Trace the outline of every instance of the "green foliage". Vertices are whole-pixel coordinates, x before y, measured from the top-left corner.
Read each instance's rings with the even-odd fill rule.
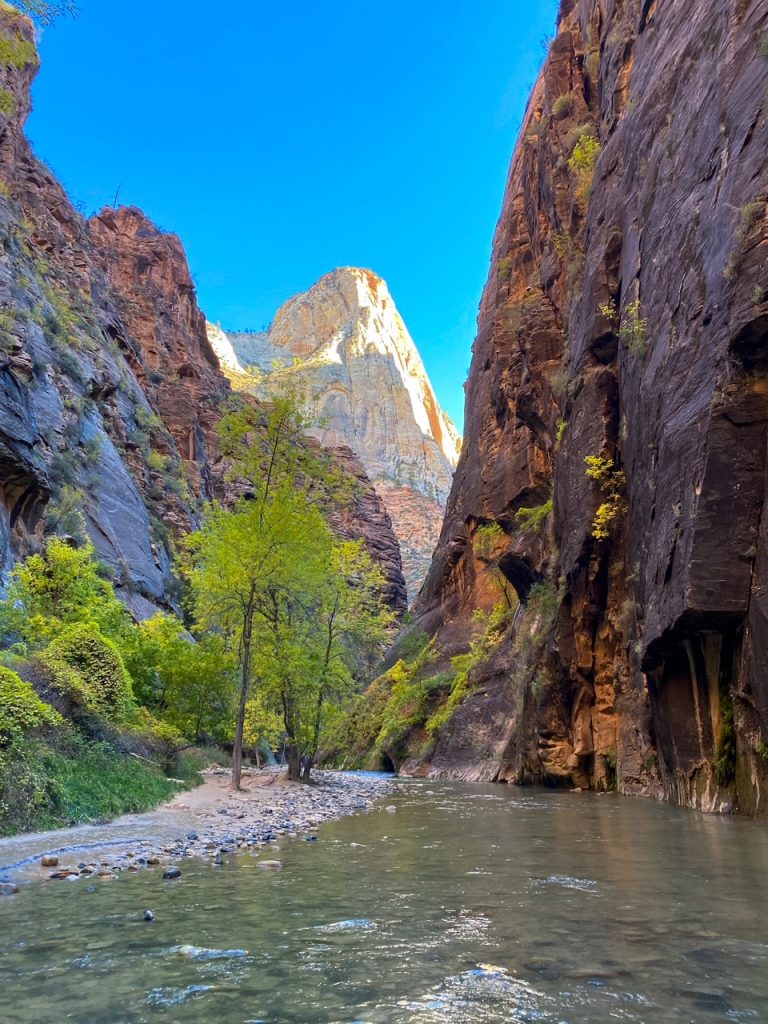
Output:
[[[603,485],[609,481],[614,469],[614,465],[613,460],[602,456],[587,456],[584,461],[587,468],[585,472],[587,477]]]
[[[54,745],[32,740],[19,740],[0,754],[0,834],[11,835],[27,831],[38,831],[74,824],[95,822],[125,813],[145,811],[168,799],[180,790],[178,782],[165,778],[160,768],[143,758],[120,753],[109,743],[88,741],[73,730],[64,732]],[[195,777],[190,782],[200,781]]]
[[[204,634],[197,642],[187,633],[182,623],[175,617],[159,613],[134,628],[124,642],[125,664],[133,682],[134,694],[140,702],[160,714],[163,721],[179,733],[197,740],[204,736],[215,736],[223,741],[230,733],[236,678],[236,658],[228,648],[223,637],[215,633]]]
[[[506,535],[502,526],[497,522],[485,524],[477,528],[474,535],[474,548],[477,554],[486,561],[490,560],[493,556],[500,543],[504,542]]]
[[[552,111],[554,116],[557,120],[563,120],[569,117],[573,112],[575,104],[575,100],[573,95],[569,93],[561,96],[556,99],[553,105]]]
[[[430,642],[429,635],[418,629],[414,629],[406,632],[398,640],[397,649],[401,659],[407,662],[413,661],[418,658]]]
[[[313,758],[322,734],[327,706],[348,698],[360,665],[360,652],[382,644],[393,616],[380,603],[384,577],[360,543],[336,543],[326,519],[327,502],[338,497],[334,473],[306,447],[304,436],[310,422],[292,392],[274,396],[266,413],[251,404],[237,406],[220,421],[221,448],[232,464],[232,477],[248,483],[251,492],[231,509],[208,507],[200,530],[187,539],[183,570],[190,585],[194,611],[200,628],[221,631],[231,649],[239,652],[240,691],[236,719],[233,779],[239,785],[240,751],[249,701],[257,700],[257,719],[263,710],[280,710],[287,739],[291,778],[297,778],[300,754]]]
[[[509,256],[505,256],[497,260],[496,267],[498,276],[508,278],[514,265],[514,260]]]
[[[20,678],[16,673],[5,667],[0,667],[0,746],[14,738],[43,727],[53,727],[61,723],[61,717],[52,707],[40,700],[31,685]]]
[[[718,737],[715,762],[713,767],[716,781],[720,786],[726,786],[734,781],[736,772],[736,759],[737,755],[733,705],[730,696],[725,696],[721,701],[721,724]]]
[[[533,695],[538,698],[550,681],[544,661],[544,648],[555,624],[560,606],[561,596],[557,589],[548,581],[542,580],[532,586],[526,598],[522,619],[517,625],[514,644],[515,666],[511,681],[514,690],[520,693],[529,682]]]
[[[647,319],[642,317],[641,312],[640,299],[635,299],[634,301],[625,305],[622,311],[618,333],[620,339],[631,354],[640,357],[645,354],[647,341]],[[598,312],[614,325],[619,317],[615,302],[611,300],[598,307]]]
[[[543,529],[546,522],[553,510],[553,499],[551,496],[547,501],[538,506],[530,507],[521,507],[515,514],[515,521],[520,529],[524,532],[532,531],[539,534]]]
[[[557,445],[562,445],[567,428],[567,419],[560,418],[557,423],[555,440],[556,440]]]
[[[592,133],[583,133],[579,137],[568,160],[568,166],[574,178],[574,196],[577,207],[581,213],[585,215],[591,193],[595,168],[601,147],[599,142]]]
[[[768,58],[768,32],[764,32],[760,37],[758,41],[758,52],[761,57]]]
[[[0,66],[7,67],[20,68],[38,64],[37,52],[34,44],[24,39],[19,35],[8,36],[0,34]]]
[[[46,511],[46,533],[62,534],[73,537],[82,547],[88,544],[88,538],[86,524],[82,509],[85,495],[81,489],[70,484],[63,484],[59,490],[57,497],[49,501]]]
[[[10,90],[4,88],[0,88],[0,114],[7,116],[13,114],[16,108],[16,101],[14,95]]]
[[[490,613],[476,612],[474,618],[478,631],[470,643],[469,651],[465,654],[454,657],[451,662],[453,681],[448,697],[429,718],[426,723],[427,733],[433,737],[447,724],[454,712],[466,699],[471,693],[473,688],[473,677],[477,670],[486,663],[505,637],[510,618],[510,608],[503,602],[499,602]]]
[[[624,307],[619,333],[619,337],[625,343],[631,355],[640,356],[645,355],[647,339],[647,319],[641,316],[640,300],[636,299]]]
[[[92,546],[77,548],[53,536],[48,541],[42,553],[33,555],[13,568],[5,601],[0,602],[0,635],[20,637],[38,649],[60,634],[65,626],[78,623],[93,623],[107,637],[118,640],[126,634],[130,624],[129,617],[110,584],[99,575],[100,568]]]
[[[765,200],[755,200],[745,204],[740,208],[734,234],[734,247],[728,260],[723,274],[728,281],[734,279],[738,271],[747,246],[749,237],[754,229],[765,218],[768,204]]]
[[[79,673],[88,689],[88,705],[106,720],[118,723],[123,722],[134,716],[136,711],[130,679],[118,650],[114,643],[100,633],[97,624],[86,622],[75,622],[64,627],[47,649],[47,656],[55,661],[64,662]]]
[[[623,495],[626,479],[624,472],[617,469],[612,460],[602,456],[586,456],[586,477],[598,483],[605,499],[598,507],[593,522],[592,536],[597,540],[605,540],[611,537],[626,515],[627,506]]]

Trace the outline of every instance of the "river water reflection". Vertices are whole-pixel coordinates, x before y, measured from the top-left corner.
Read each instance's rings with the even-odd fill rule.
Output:
[[[395,799],[396,814],[382,810],[323,826],[318,843],[283,842],[281,873],[258,870],[255,857],[234,858],[224,868],[186,862],[180,882],[164,882],[151,871],[113,881],[45,884],[0,901],[0,1020],[5,1024],[139,1024],[164,1021],[174,1024],[443,1024],[600,1024],[618,1021],[669,1024],[768,1021],[768,830],[760,824],[710,817],[624,797],[425,782],[403,782]],[[153,924],[140,919],[145,908],[157,914]]]

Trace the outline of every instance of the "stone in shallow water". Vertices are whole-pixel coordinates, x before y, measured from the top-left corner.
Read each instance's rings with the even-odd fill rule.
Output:
[[[17,894],[19,891],[19,887],[13,883],[7,882],[2,882],[0,885],[0,896],[9,896]]]
[[[275,860],[264,860],[257,863],[256,867],[263,869],[271,869],[278,870],[283,867],[282,862]]]
[[[41,860],[41,866],[46,868],[49,867],[54,867],[58,866],[59,862],[59,858],[54,855],[44,855]]]
[[[177,868],[173,867],[168,869],[163,872],[162,878],[165,880],[173,880],[177,879],[181,877],[181,871]]]

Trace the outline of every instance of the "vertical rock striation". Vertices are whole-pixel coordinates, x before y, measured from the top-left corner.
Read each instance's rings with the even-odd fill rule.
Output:
[[[386,505],[401,546],[409,590],[414,597],[425,576],[437,538],[461,443],[454,426],[439,406],[422,361],[384,281],[368,270],[346,267],[326,275],[310,289],[282,305],[267,333],[225,333],[210,324],[208,332],[222,364],[235,386],[268,395],[270,388],[291,383],[316,402],[322,424],[315,434],[328,446],[347,445],[355,451]]]
[[[468,387],[465,439],[437,552],[415,612],[447,654],[467,644],[473,610],[495,601],[489,568],[503,575],[522,603],[507,637],[475,679],[475,691],[450,720],[422,771],[521,781],[530,779],[650,794],[704,809],[765,813],[768,775],[768,542],[763,518],[768,420],[768,50],[768,8],[763,2],[562,0],[555,39],[532,95],[511,167],[481,307]],[[479,542],[488,523],[498,527],[492,558]]]

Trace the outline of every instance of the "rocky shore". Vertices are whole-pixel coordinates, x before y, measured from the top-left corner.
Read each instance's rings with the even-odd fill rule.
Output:
[[[202,773],[205,781],[199,788],[177,795],[170,803],[149,814],[124,817],[94,828],[85,826],[44,835],[0,840],[0,896],[13,895],[21,884],[42,880],[114,879],[124,872],[161,871],[169,881],[181,877],[184,859],[200,858],[217,864],[238,853],[257,854],[265,868],[279,869],[281,865],[274,852],[280,838],[315,841],[320,824],[349,815],[370,811],[377,800],[394,791],[395,783],[391,778],[332,771],[315,771],[313,785],[287,783],[283,770],[244,770],[242,790],[231,790],[228,770],[212,768]]]

